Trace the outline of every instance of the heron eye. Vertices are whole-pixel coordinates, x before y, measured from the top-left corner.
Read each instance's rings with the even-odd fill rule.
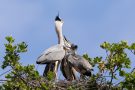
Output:
[[[73,47],[76,49],[79,47],[76,45]]]
[[[71,47],[73,50],[77,49],[79,47],[76,45],[72,44]]]

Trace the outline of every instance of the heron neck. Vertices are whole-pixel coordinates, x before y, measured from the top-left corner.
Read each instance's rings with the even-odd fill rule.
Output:
[[[64,43],[62,31],[62,25],[56,25],[56,31],[58,38],[58,44],[64,45]]]
[[[60,30],[60,32],[58,34],[58,43],[62,45],[64,45],[63,34],[62,35],[62,30]]]

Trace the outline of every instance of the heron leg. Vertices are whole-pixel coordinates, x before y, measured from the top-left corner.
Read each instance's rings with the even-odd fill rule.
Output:
[[[56,62],[47,64],[46,65],[45,69],[43,73],[43,76],[46,77],[50,71],[54,73],[54,79],[59,79],[57,77],[57,73],[59,65],[59,62],[57,60]]]
[[[48,63],[50,64],[46,64],[45,69],[43,73],[43,76],[46,77],[48,73],[51,69],[50,66],[51,68],[52,63]]]
[[[73,80],[77,80],[76,74],[74,73],[78,72],[72,67],[71,68],[72,70]]]
[[[58,61],[56,61],[54,67],[53,72],[54,70],[55,76],[56,81],[58,78],[57,73],[60,62]]]

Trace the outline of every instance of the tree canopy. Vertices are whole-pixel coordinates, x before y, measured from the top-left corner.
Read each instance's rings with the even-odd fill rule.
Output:
[[[5,80],[0,80],[1,83],[0,88],[2,90],[42,90],[40,89],[47,90],[122,90],[120,89],[134,90],[135,88],[135,72],[134,67],[131,67],[131,58],[128,54],[127,51],[131,51],[131,54],[135,54],[135,42],[130,45],[125,41],[121,41],[117,43],[115,43],[103,42],[100,46],[106,53],[106,57],[100,56],[94,57],[96,58],[91,58],[88,54],[84,54],[83,57],[89,61],[93,66],[94,70],[91,77],[85,77],[81,78],[77,81],[69,82],[62,80],[58,80],[60,81],[56,82],[51,78],[53,78],[53,74],[54,73],[50,72],[47,77],[40,76],[39,73],[35,68],[35,66],[31,64],[32,65],[23,66],[20,62],[20,58],[21,60],[20,54],[23,53],[27,52],[28,45],[24,42],[22,42],[17,44],[16,45],[14,37],[8,36],[5,38],[7,42],[5,45],[5,54],[3,62],[1,66],[3,70],[9,66],[10,70],[8,73],[4,74],[5,76]],[[113,81],[117,81],[119,77],[123,77],[123,80],[116,83]],[[133,70],[130,72],[126,71],[129,69]]]

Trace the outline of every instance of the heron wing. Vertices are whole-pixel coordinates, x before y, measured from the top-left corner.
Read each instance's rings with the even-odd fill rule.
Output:
[[[71,55],[73,54],[69,55],[68,60],[71,64],[76,70],[77,71],[81,73],[81,72],[85,72],[87,70],[92,69],[92,67],[90,63],[85,59],[81,56],[79,55]]]
[[[53,46],[43,52],[38,58],[36,62],[38,63],[36,64],[44,64],[56,61],[62,60],[64,58],[65,54],[65,49],[64,51],[63,46],[58,44],[58,45]]]
[[[89,61],[82,57],[82,60],[80,61],[82,64],[84,68],[88,69],[92,69],[92,66],[89,62]]]
[[[67,60],[67,57],[64,57],[61,63],[61,71],[63,75],[67,80],[71,81],[76,79],[75,72],[73,69],[73,67],[71,66]]]
[[[41,55],[43,54],[47,54],[47,53],[56,51],[60,49],[63,49],[63,46],[59,44],[55,45],[43,51]]]

